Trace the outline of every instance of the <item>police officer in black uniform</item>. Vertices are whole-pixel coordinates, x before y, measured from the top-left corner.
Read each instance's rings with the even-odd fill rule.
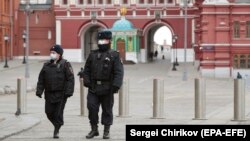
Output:
[[[98,49],[91,52],[87,59],[84,69],[83,74],[84,82],[84,86],[88,87],[87,106],[89,113],[88,117],[89,117],[91,127],[91,131],[89,133],[85,138],[89,139],[99,135],[98,127],[99,119],[98,115],[100,104],[102,108],[101,124],[105,126],[104,127],[103,139],[109,139],[110,137],[109,130],[110,132],[110,127],[113,123],[113,111],[114,97],[114,93],[117,93],[123,82],[124,70],[123,65],[120,59],[119,52],[115,51],[110,48],[111,44],[112,32],[105,30],[107,31],[102,31],[98,32],[97,36],[98,42]]]
[[[66,60],[62,58],[63,52],[63,48],[59,45],[54,45],[50,50],[50,58],[51,58],[48,62],[44,63],[43,67],[40,72],[37,84],[36,95],[41,98],[44,91],[45,95],[45,112],[48,118],[54,126],[54,133],[53,137],[55,138],[59,138],[59,131],[60,127],[64,124],[63,115],[64,108],[68,97],[72,96],[74,91],[74,75],[73,70],[70,63]]]

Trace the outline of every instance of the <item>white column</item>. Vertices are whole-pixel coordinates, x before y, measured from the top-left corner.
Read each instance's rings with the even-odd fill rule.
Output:
[[[56,20],[56,44],[61,44],[61,21],[60,20]]]

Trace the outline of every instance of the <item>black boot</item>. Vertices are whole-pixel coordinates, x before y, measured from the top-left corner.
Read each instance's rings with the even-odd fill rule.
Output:
[[[56,125],[54,131],[53,139],[54,138],[59,138],[59,130],[61,126],[60,125]]]
[[[98,126],[96,125],[91,125],[91,130],[86,137],[88,139],[90,139],[94,137],[95,136],[99,136]]]
[[[110,125],[105,125],[104,128],[103,139],[109,139],[110,137],[110,132],[109,134],[110,129]]]

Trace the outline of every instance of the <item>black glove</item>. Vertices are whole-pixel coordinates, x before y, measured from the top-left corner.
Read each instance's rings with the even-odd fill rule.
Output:
[[[40,98],[42,98],[41,94],[36,93],[36,96]]]
[[[115,86],[113,86],[112,89],[112,93],[118,93],[119,87]]]
[[[84,86],[90,88],[91,90],[91,83],[84,83]]]

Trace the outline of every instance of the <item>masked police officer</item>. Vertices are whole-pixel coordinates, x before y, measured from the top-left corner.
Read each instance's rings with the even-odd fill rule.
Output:
[[[98,126],[99,119],[98,115],[100,104],[102,108],[101,124],[105,126],[104,127],[103,139],[110,139],[110,127],[113,123],[113,111],[114,97],[114,93],[117,93],[122,84],[123,80],[124,72],[123,65],[120,59],[119,52],[115,51],[110,48],[111,44],[112,32],[108,31],[101,31],[97,33],[98,45],[98,49],[91,52],[87,59],[84,69],[83,74],[84,82],[84,86],[88,87],[87,106],[89,113],[88,117],[89,117],[91,127],[91,131],[89,133],[85,138],[89,139],[99,135]]]
[[[68,97],[72,96],[74,91],[74,75],[73,70],[70,63],[66,60],[62,58],[63,52],[63,48],[59,45],[54,45],[50,50],[50,61],[44,63],[43,67],[40,72],[38,80],[37,85],[36,95],[41,98],[44,91],[45,95],[45,112],[48,118],[54,126],[54,133],[53,137],[55,138],[59,138],[59,131],[60,127],[64,124],[63,115],[64,108]]]

